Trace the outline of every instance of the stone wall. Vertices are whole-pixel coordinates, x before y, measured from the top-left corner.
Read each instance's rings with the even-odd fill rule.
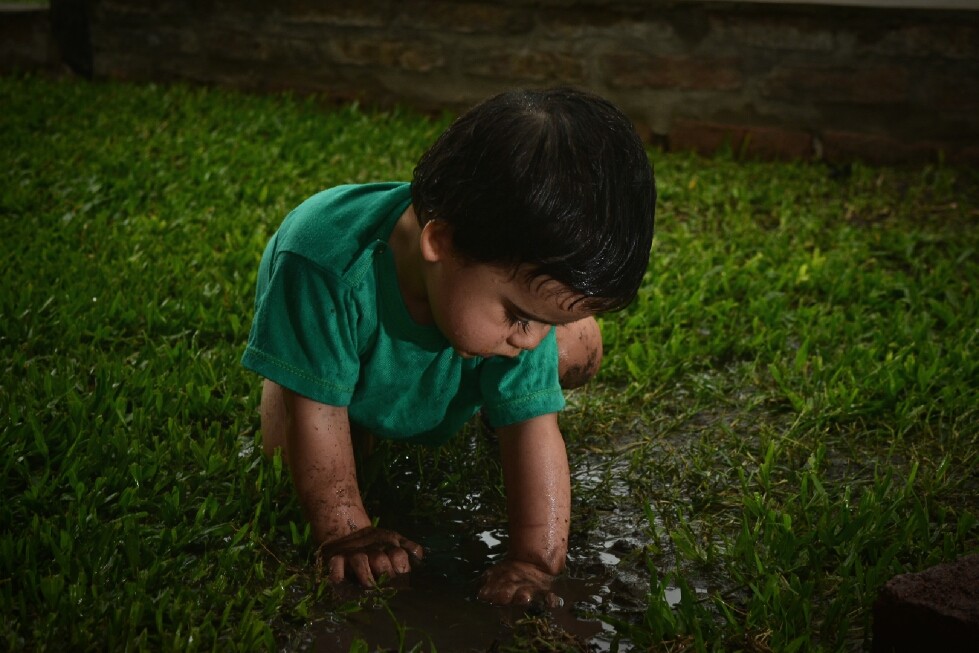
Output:
[[[0,72],[23,69],[33,70],[49,68],[53,68],[60,58],[51,35],[50,22],[47,8],[26,4],[0,4]]]
[[[622,106],[652,143],[710,151],[726,142],[751,156],[840,160],[856,157],[885,162],[946,158],[959,161],[979,161],[979,12],[659,0],[344,0],[154,0],[53,0],[54,5],[88,3],[94,76],[135,80],[183,80],[261,90],[294,89],[381,105],[400,103],[423,110],[458,109],[509,86],[569,84],[600,92]]]

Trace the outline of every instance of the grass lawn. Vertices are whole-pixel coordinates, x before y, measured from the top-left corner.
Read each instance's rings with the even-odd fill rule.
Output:
[[[340,183],[409,178],[415,160],[447,123],[404,112],[374,113],[289,97],[257,97],[216,90],[0,77],[0,370],[0,642],[10,650],[303,649],[302,632],[360,607],[358,600],[342,599],[312,569],[313,546],[280,461],[266,461],[257,450],[259,381],[238,364],[248,334],[257,264],[266,240],[289,210],[315,191]],[[650,580],[637,606],[600,615],[626,644],[641,650],[839,651],[868,649],[874,594],[889,577],[979,550],[979,265],[979,172],[940,164],[906,169],[742,162],[731,154],[708,158],[652,151],[660,195],[656,241],[646,282],[631,308],[602,318],[607,360],[595,384],[571,395],[562,422],[574,467],[596,471],[576,478],[571,552],[583,558],[612,506],[638,516],[640,544],[620,552],[614,571],[648,570]],[[478,500],[480,520],[503,528],[500,474],[491,448],[475,427],[441,450],[388,447],[364,477],[378,487],[404,471],[412,499],[404,512],[435,517]],[[544,627],[512,646],[575,651],[569,639]]]

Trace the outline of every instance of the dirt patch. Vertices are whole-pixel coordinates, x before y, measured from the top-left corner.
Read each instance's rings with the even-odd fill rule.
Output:
[[[633,620],[643,611],[650,581],[642,554],[645,544],[645,516],[626,497],[628,489],[614,470],[586,465],[575,472],[575,483],[584,490],[595,484],[614,484],[602,490],[622,499],[601,507],[592,517],[594,527],[573,535],[568,558],[568,571],[557,581],[555,591],[564,603],[551,610],[536,606],[527,609],[495,607],[475,599],[480,575],[506,552],[505,528],[486,528],[494,519],[476,512],[443,515],[424,521],[401,514],[380,514],[381,522],[419,542],[426,550],[425,560],[408,577],[383,590],[372,592],[364,608],[340,618],[316,619],[294,643],[300,648],[321,651],[347,651],[357,639],[367,642],[369,650],[410,650],[417,645],[421,651],[492,651],[516,642],[531,627],[546,630],[547,641],[561,641],[561,650],[598,652],[610,650],[617,633],[601,616]],[[346,585],[339,589],[343,599],[363,599],[362,590]],[[632,650],[628,641],[619,641],[618,651]]]

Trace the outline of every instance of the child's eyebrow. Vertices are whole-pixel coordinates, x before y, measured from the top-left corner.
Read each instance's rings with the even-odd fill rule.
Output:
[[[531,321],[543,324],[548,324],[557,326],[572,323],[576,319],[571,319],[564,321],[553,322],[545,318],[536,315],[518,306],[511,301],[508,301],[508,307],[511,312],[518,317]]]

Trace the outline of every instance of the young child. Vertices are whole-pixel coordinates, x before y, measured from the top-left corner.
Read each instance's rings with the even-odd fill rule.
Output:
[[[655,194],[652,172],[645,150],[629,120],[612,104],[596,96],[568,89],[507,92],[483,102],[457,119],[419,160],[412,182],[342,186],[316,194],[289,214],[265,250],[259,272],[255,315],[243,364],[264,377],[261,412],[263,448],[270,455],[281,449],[332,581],[353,580],[370,587],[382,576],[406,574],[423,549],[399,533],[374,527],[362,503],[355,472],[353,440],[373,435],[435,445],[450,438],[480,409],[498,434],[507,501],[509,539],[507,556],[484,575],[479,597],[500,605],[554,599],[549,585],[565,566],[570,515],[570,473],[556,414],[565,406],[561,388],[581,385],[597,371],[603,351],[595,313],[621,309],[633,299],[647,267],[653,231]]]

